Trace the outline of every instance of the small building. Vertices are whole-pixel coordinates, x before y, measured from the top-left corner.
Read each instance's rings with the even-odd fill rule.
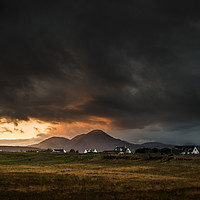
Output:
[[[85,148],[84,153],[97,153],[98,152],[97,149],[86,149]]]
[[[199,154],[199,151],[197,147],[195,146],[176,146],[172,149],[172,153],[175,154],[180,154],[184,155],[193,154]]]
[[[116,146],[114,150],[116,153],[121,154],[127,154],[132,153],[130,149],[129,148],[125,146],[119,147]]]
[[[51,152],[58,153],[66,153],[66,150],[64,149],[53,149],[53,151]]]

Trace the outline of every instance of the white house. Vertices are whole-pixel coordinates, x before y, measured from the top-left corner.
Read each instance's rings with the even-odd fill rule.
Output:
[[[175,150],[176,149],[180,151],[180,154],[184,155],[191,154],[199,154],[200,153],[197,147],[195,146],[175,146]]]
[[[97,153],[98,152],[97,149],[86,149],[85,148],[84,153]]]
[[[128,153],[126,154],[132,153],[130,149],[128,147],[124,146],[122,147],[115,147],[114,151],[119,154],[121,154]]]
[[[51,152],[58,153],[66,153],[66,150],[64,149],[53,149],[53,151]]]

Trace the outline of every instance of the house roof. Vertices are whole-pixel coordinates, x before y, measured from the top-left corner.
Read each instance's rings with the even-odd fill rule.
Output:
[[[96,151],[98,150],[96,149],[85,149],[85,151],[91,152]]]
[[[64,151],[64,149],[52,149],[55,151]]]

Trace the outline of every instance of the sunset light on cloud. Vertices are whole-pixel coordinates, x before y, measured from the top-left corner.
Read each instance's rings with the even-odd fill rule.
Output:
[[[142,200],[183,200],[200,200],[200,40],[200,5],[199,1],[179,0],[41,0],[0,0],[0,200]]]
[[[82,133],[86,133],[94,129],[100,129],[105,131],[109,131],[113,129],[111,125],[110,126],[110,121],[107,119],[98,118],[94,117],[91,117],[90,122],[82,122],[62,123],[57,124],[59,125],[54,125],[54,129],[49,132],[49,134],[56,136],[64,136],[68,138],[71,138],[77,135],[77,133],[82,134]]]
[[[200,86],[199,82],[200,44],[199,11],[194,5],[182,2],[182,10],[179,3],[145,1],[145,7],[143,1],[126,1],[122,3],[111,1],[105,1],[98,4],[94,1],[81,1],[61,1],[57,3],[51,1],[38,3],[34,1],[13,1],[12,4],[6,1],[0,5],[2,18],[0,18],[1,29],[0,36],[0,117],[1,121],[0,128],[0,139],[29,139],[38,140],[54,136],[72,137],[96,129],[101,129],[107,131],[113,136],[130,141],[156,141],[174,143],[200,143],[200,137],[196,137],[200,131]]]
[[[46,134],[51,130],[52,125],[49,123],[42,122],[37,120],[30,119],[29,121],[20,121],[17,125],[11,122],[6,122],[5,118],[0,121],[1,126],[0,127],[0,139],[29,139],[34,137],[38,137],[36,136],[41,133]]]
[[[42,140],[52,136],[62,136],[64,137],[71,138],[77,135],[77,133],[85,133],[90,131],[94,129],[99,129],[99,128],[105,131],[107,131],[111,130],[111,127],[110,120],[102,118],[94,117],[90,117],[89,120],[91,122],[74,122],[70,123],[62,122],[50,123],[38,120],[31,119],[28,121],[19,121],[17,124],[12,122],[7,122],[7,120],[5,119],[1,119],[0,124],[0,142],[1,144],[3,139],[10,140],[19,140],[17,144],[21,144],[21,141],[18,139],[22,139],[26,140],[27,138],[27,144],[32,143],[30,139],[32,139],[32,141],[42,141]],[[4,141],[4,146],[5,144],[9,144],[11,143],[6,143],[6,141]]]

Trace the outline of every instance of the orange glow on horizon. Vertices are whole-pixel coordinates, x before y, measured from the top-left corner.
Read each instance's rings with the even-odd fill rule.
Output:
[[[48,133],[50,130],[51,124],[37,120],[31,119],[28,121],[21,121],[16,125],[15,123],[9,122],[8,123],[6,119],[1,119],[0,122],[0,139],[26,139],[36,137],[40,133]]]
[[[19,121],[17,126],[15,123],[11,122],[7,122],[6,119],[1,119],[0,122],[0,139],[25,139],[38,138],[45,139],[49,137],[56,136],[60,136],[70,138],[83,133],[86,133],[94,129],[100,129],[106,131],[107,131],[111,130],[112,126],[111,125],[111,120],[107,119],[108,118],[90,116],[86,122],[81,122],[77,121],[70,123],[64,122],[52,123],[44,122],[39,120],[33,119],[28,120],[30,121]]]

